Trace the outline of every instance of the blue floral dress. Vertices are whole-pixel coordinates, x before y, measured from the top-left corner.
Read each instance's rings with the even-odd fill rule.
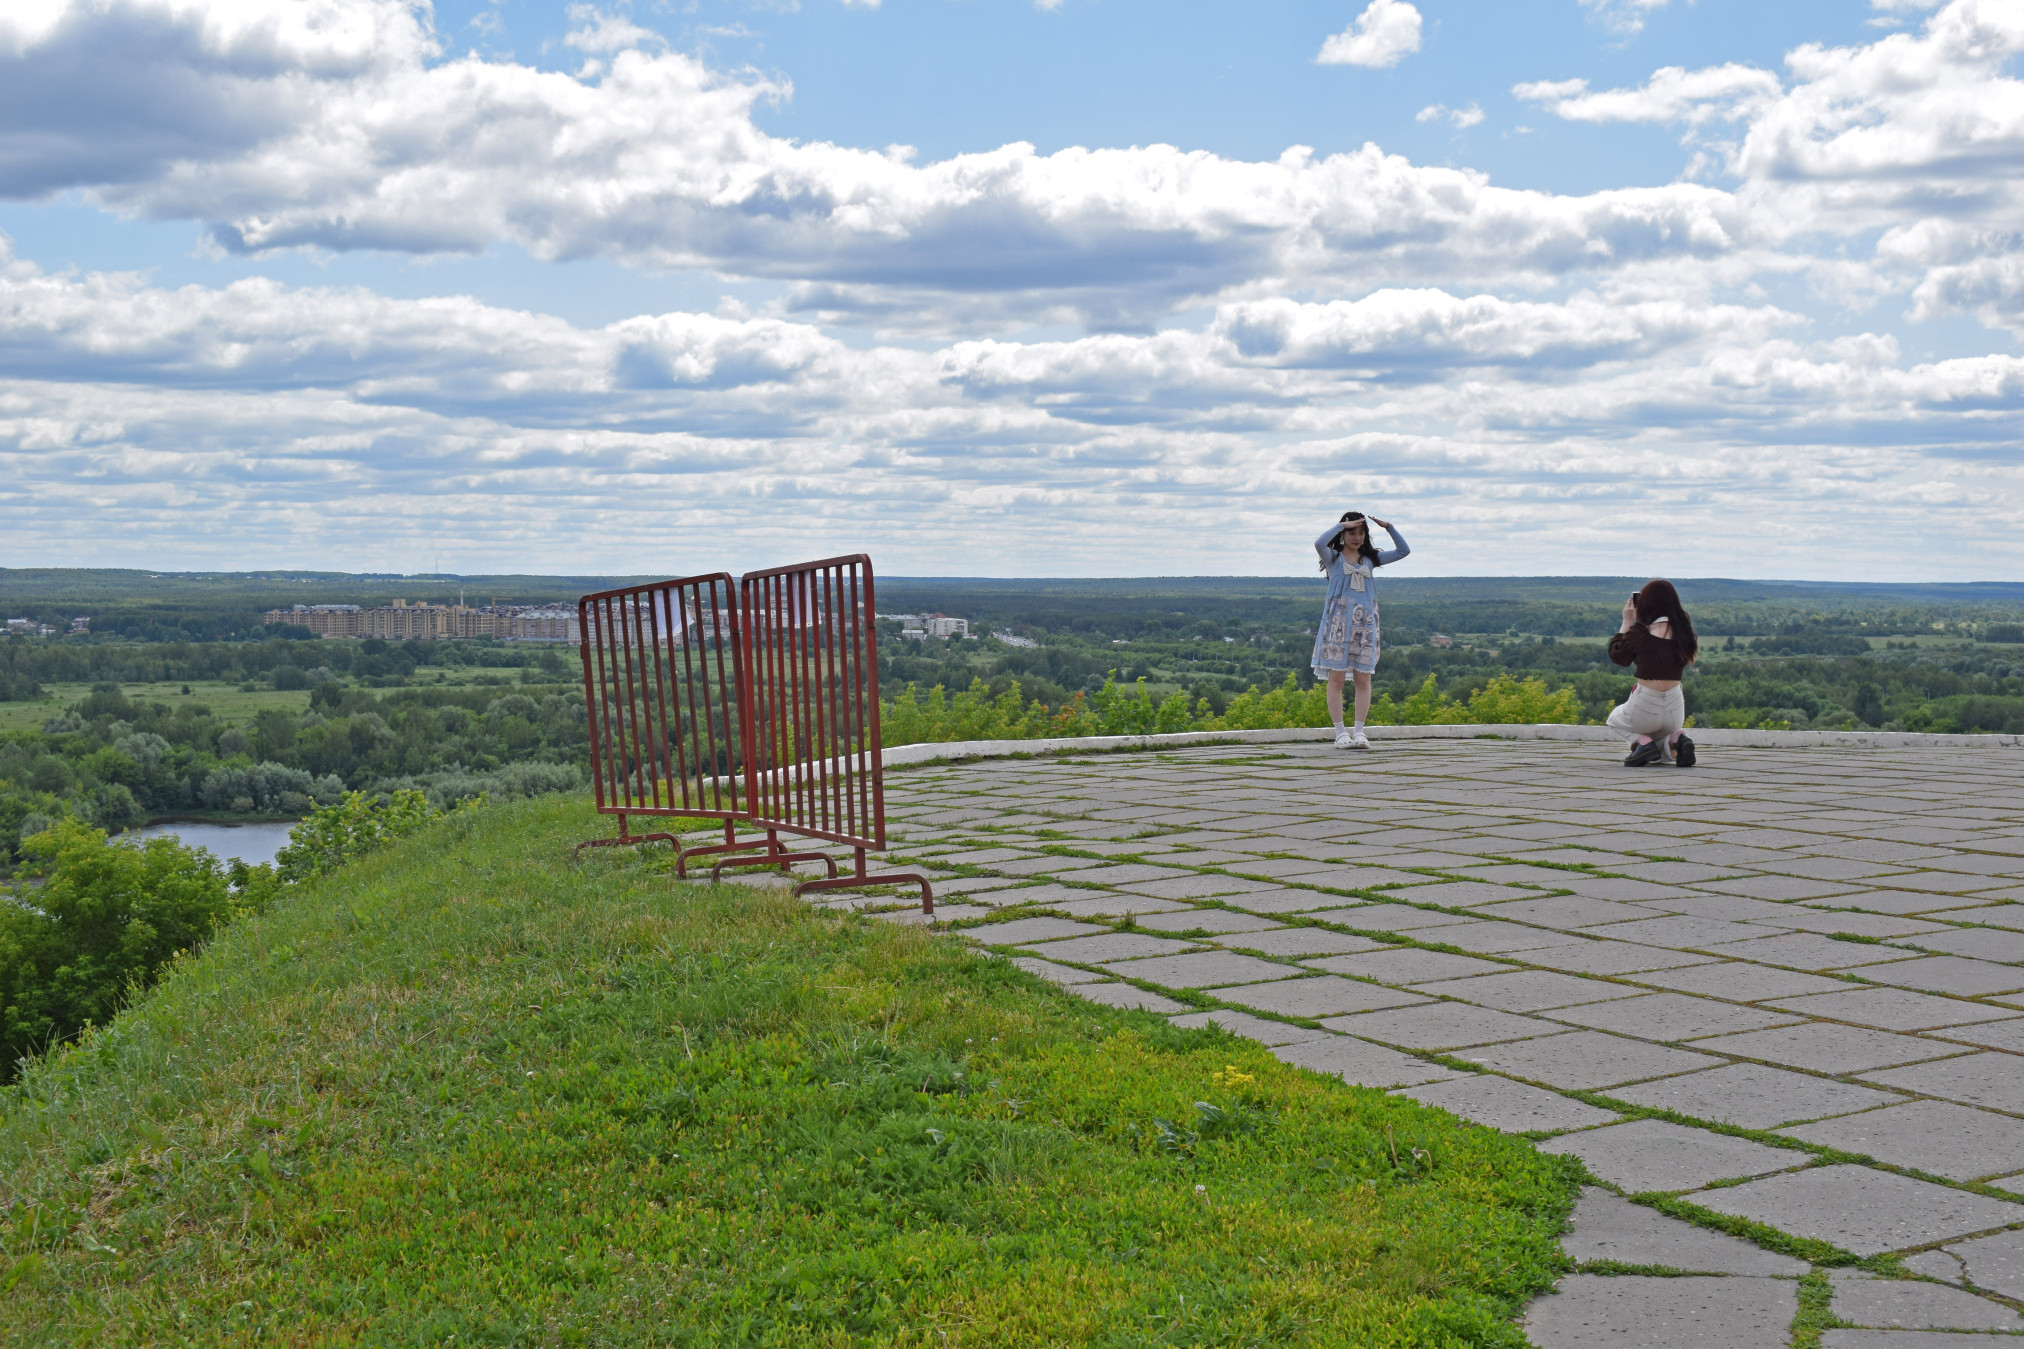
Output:
[[[1376,564],[1366,558],[1353,560],[1329,545],[1344,527],[1339,521],[1330,525],[1315,542],[1316,552],[1327,566],[1328,588],[1322,620],[1318,626],[1311,664],[1318,679],[1332,672],[1374,672],[1379,658],[1380,640],[1376,566],[1392,564],[1410,554],[1410,547],[1394,527],[1385,526],[1395,547],[1379,551]]]

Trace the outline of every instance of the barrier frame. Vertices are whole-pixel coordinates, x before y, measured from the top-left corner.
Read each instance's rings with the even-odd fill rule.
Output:
[[[748,572],[739,578],[739,632],[744,651],[742,691],[746,824],[766,831],[767,852],[753,857],[727,856],[712,866],[713,881],[728,867],[782,865],[793,860],[824,860],[830,875],[797,883],[794,894],[910,883],[919,887],[923,914],[933,914],[933,892],[926,877],[916,872],[871,873],[866,854],[886,850],[874,573],[870,557],[860,553]],[[782,833],[849,846],[854,862],[851,874],[839,876],[828,852],[788,852],[778,841]]]
[[[578,600],[579,640],[585,690],[590,763],[597,812],[618,817],[618,836],[581,841],[574,850],[666,842],[676,849],[677,875],[685,875],[689,857],[741,853],[768,846],[765,839],[738,839],[735,828],[747,817],[740,801],[744,689],[744,654],[734,578],[721,571],[591,593]],[[631,833],[634,817],[721,818],[724,842],[687,848],[670,832]]]

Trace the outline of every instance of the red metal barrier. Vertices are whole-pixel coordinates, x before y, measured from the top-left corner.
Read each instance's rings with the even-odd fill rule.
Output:
[[[744,821],[767,832],[768,852],[760,857],[724,859],[713,868],[713,879],[726,866],[771,865],[795,858],[828,855],[785,853],[777,838],[783,832],[852,847],[854,872],[801,882],[794,893],[901,883],[919,885],[923,912],[933,914],[933,894],[926,878],[916,873],[868,874],[866,851],[886,849],[879,714],[879,685],[873,573],[869,557],[860,554],[747,573],[739,581],[740,632],[743,645]]]
[[[734,827],[749,817],[740,798],[743,781],[743,649],[731,575],[722,572],[586,595],[579,602],[579,625],[587,707],[591,768],[598,812],[618,816],[618,837],[584,841],[576,850],[664,841],[676,847],[678,873],[685,874],[686,859],[699,854],[736,853],[769,846],[766,840],[738,840]],[[634,817],[714,817],[724,821],[724,843],[686,849],[670,833],[631,834],[628,821]]]

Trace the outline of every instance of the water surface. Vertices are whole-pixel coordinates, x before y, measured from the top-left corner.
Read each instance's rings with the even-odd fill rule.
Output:
[[[222,860],[239,859],[250,865],[273,862],[279,849],[286,844],[293,822],[234,824],[169,821],[125,832],[122,837],[140,840],[167,835],[175,837],[188,846],[205,848]]]

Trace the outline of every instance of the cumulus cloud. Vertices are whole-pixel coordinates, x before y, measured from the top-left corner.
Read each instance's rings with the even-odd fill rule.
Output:
[[[1635,35],[1643,29],[1646,15],[1652,11],[1666,7],[1668,0],[1580,0],[1582,7],[1590,12],[1593,17],[1614,31],[1627,37]]]
[[[1591,93],[1586,80],[1520,83],[1511,90],[1518,99],[1543,104],[1551,113],[1570,120],[1597,122],[1701,123],[1712,120],[1732,120],[1766,111],[1784,90],[1776,74],[1734,63],[1690,72],[1680,67],[1661,68],[1642,87]]]
[[[1464,130],[1479,124],[1485,120],[1485,115],[1477,104],[1472,102],[1465,108],[1450,108],[1442,104],[1433,104],[1423,108],[1416,114],[1415,120],[1422,123],[1440,120],[1449,122],[1459,130]]]
[[[1421,48],[1422,16],[1416,8],[1405,0],[1371,0],[1370,4],[1343,32],[1327,38],[1315,60],[1320,64],[1337,64],[1376,68],[1389,68]]]

